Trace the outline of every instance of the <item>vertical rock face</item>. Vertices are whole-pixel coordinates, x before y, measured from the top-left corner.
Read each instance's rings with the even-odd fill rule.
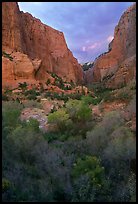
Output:
[[[105,54],[104,54],[96,60],[95,60],[93,69],[89,70],[85,73],[85,76],[87,83],[98,82],[105,80],[106,80],[106,85],[110,87],[116,87],[126,83],[135,77],[136,63],[136,10],[136,4],[135,4],[128,8],[128,9],[122,16],[118,24],[115,29],[114,33],[114,37],[113,41],[109,44],[109,52]]]
[[[43,80],[47,81],[48,75],[47,71],[53,72],[68,81],[72,80],[75,82],[82,82],[83,78],[83,75],[81,67],[73,56],[71,52],[68,48],[65,41],[63,33],[56,30],[44,24],[39,20],[33,17],[28,13],[24,13],[20,11],[17,2],[3,2],[2,5],[2,50],[9,54],[13,57],[13,60],[8,63],[12,64],[13,70],[17,67],[17,60],[19,66],[19,63],[25,54],[26,56],[25,62],[29,61],[29,65],[25,64],[24,69],[22,60],[22,68],[18,71],[21,73],[23,69],[25,70],[22,79],[28,79],[28,75],[24,74],[27,72],[28,66],[30,67],[30,62],[33,70],[30,73],[30,79]],[[2,74],[3,78],[3,83],[6,83],[6,80],[9,80],[8,73],[5,75],[4,69],[8,70],[6,67],[5,60],[3,60],[4,66]],[[11,70],[9,70],[10,79],[15,77],[13,75],[11,78]],[[34,65],[36,61],[39,62],[37,67]],[[19,53],[19,59],[17,58]],[[18,78],[16,75],[16,81]],[[12,73],[14,74],[14,70]]]
[[[2,49],[4,50],[8,48],[14,49],[15,50],[22,51],[22,47],[23,43],[21,30],[20,13],[18,5],[16,2],[2,2]]]

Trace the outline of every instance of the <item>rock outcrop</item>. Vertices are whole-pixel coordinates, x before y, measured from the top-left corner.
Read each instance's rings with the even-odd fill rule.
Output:
[[[85,72],[85,78],[87,83],[98,82],[105,81],[106,86],[116,88],[116,87],[124,85],[134,78],[135,78],[136,72],[136,4],[134,4],[126,10],[120,19],[119,23],[118,24],[115,28],[113,41],[109,44],[109,50],[107,53],[103,54],[95,60],[93,68]]]
[[[68,49],[63,33],[52,28],[44,24],[39,20],[35,18],[30,14],[21,12],[19,9],[17,2],[2,2],[2,50],[6,53],[11,55],[13,59],[11,61],[3,55],[2,81],[4,85],[11,82],[13,84],[18,82],[18,80],[22,80],[26,81],[28,79],[32,80],[45,81],[48,79],[48,75],[47,71],[55,73],[67,81],[72,81],[80,83],[83,79],[83,75],[81,67],[73,56],[70,50]]]

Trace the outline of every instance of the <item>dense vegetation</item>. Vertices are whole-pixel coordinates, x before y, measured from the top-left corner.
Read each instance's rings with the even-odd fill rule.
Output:
[[[52,77],[54,78],[54,83],[51,85],[54,85],[58,87],[63,90],[72,90],[75,86],[74,82],[71,80],[70,82],[66,82],[60,77],[56,74],[52,72],[49,72],[47,71],[51,76]],[[51,84],[51,82],[49,78],[46,83],[47,85]]]
[[[49,124],[54,126],[54,130],[44,133],[39,129],[39,124],[37,120],[31,119],[27,122],[20,121],[20,114],[23,109],[23,105],[16,101],[3,101],[2,108],[2,164],[3,168],[2,175],[2,195],[3,201],[11,201],[18,202],[27,201],[50,202],[68,201],[71,202],[135,202],[136,198],[136,177],[135,173],[136,149],[135,133],[126,125],[125,120],[119,111],[113,111],[103,115],[100,121],[97,122],[89,105],[99,104],[103,100],[107,101],[123,99],[128,102],[126,110],[129,110],[130,118],[135,112],[135,100],[134,96],[135,86],[132,84],[119,90],[114,96],[112,90],[106,89],[101,90],[98,86],[92,88],[95,92],[96,97],[88,96],[82,96],[78,99],[69,99],[65,101],[65,105],[59,109],[54,111],[48,115],[48,120]],[[26,84],[20,86],[26,95],[40,95],[26,89]],[[33,106],[40,104],[30,100],[29,106]]]

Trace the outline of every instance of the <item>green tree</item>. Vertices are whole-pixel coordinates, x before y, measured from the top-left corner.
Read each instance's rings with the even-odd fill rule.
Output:
[[[79,158],[75,164],[72,170],[72,176],[74,181],[75,187],[77,184],[77,190],[75,193],[75,201],[76,199],[76,195],[78,201],[102,201],[107,199],[109,191],[108,193],[108,191],[110,183],[109,182],[106,178],[105,176],[105,172],[104,167],[101,166],[100,159],[94,156],[87,156],[81,159]],[[85,183],[85,187],[84,189],[84,185]],[[79,186],[78,184],[79,181]]]
[[[103,168],[100,164],[100,160],[97,157],[93,156],[86,156],[84,159],[80,159],[80,157],[74,165],[73,171],[72,172],[72,176],[75,178],[79,177],[81,175],[86,175],[84,174],[88,175],[91,180],[91,181],[93,184],[94,185],[101,186],[102,184],[102,180],[104,173],[104,166]]]
[[[79,121],[84,122],[90,119],[91,117],[91,110],[86,104],[81,101],[77,100],[74,100],[70,99],[66,104],[67,111],[70,117],[73,121]]]
[[[89,105],[93,103],[93,98],[92,97],[88,95],[89,96],[82,96],[81,99],[86,105]]]
[[[50,113],[48,116],[48,122],[51,123],[56,124],[60,131],[62,131],[69,127],[72,123],[72,122],[69,117],[69,115],[63,107],[62,109],[60,109],[53,113]]]

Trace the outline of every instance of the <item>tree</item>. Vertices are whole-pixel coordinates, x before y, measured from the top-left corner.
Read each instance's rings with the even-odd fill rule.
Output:
[[[99,185],[97,186],[101,185],[100,186],[102,185],[102,179],[104,172],[104,166],[103,168],[100,164],[100,160],[97,157],[93,156],[87,156],[83,159],[80,159],[80,157],[74,165],[74,167],[72,173],[73,177],[76,178],[80,176],[81,175],[86,175],[84,174],[88,175],[90,179],[94,186],[95,185]]]
[[[72,175],[74,182],[75,187],[77,187],[75,194],[75,199],[74,199],[75,201],[77,196],[77,201],[102,201],[108,199],[105,197],[108,197],[108,193],[109,185],[110,185],[108,180],[106,180],[104,169],[105,168],[101,166],[100,161],[101,160],[94,156],[87,156],[85,157],[80,159],[80,157],[74,165],[72,172]],[[106,194],[107,192],[107,196]]]
[[[89,105],[93,103],[93,98],[92,97],[88,95],[89,96],[82,96],[81,99],[86,105]]]
[[[68,113],[70,117],[73,121],[79,121],[84,122],[90,119],[91,115],[91,109],[86,104],[81,101],[77,100],[71,100],[73,99],[69,100],[66,104],[66,108]]]
[[[72,123],[72,122],[69,117],[69,115],[63,107],[62,109],[60,109],[53,113],[50,113],[48,116],[48,122],[51,123],[56,124],[60,131],[62,131],[69,127]]]

